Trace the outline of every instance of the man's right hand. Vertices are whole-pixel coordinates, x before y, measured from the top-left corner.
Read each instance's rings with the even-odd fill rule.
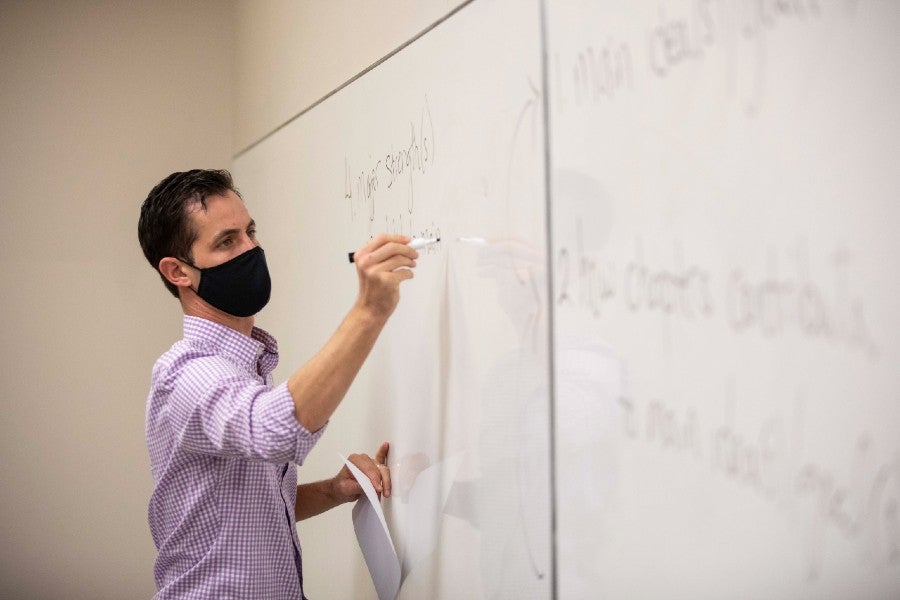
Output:
[[[411,240],[408,236],[380,234],[353,254],[359,280],[359,293],[357,305],[370,312],[373,316],[383,319],[389,317],[399,302],[399,287],[403,280],[412,278],[418,252],[407,245]]]

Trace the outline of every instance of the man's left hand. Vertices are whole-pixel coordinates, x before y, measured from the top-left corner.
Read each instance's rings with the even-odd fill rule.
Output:
[[[374,459],[366,454],[351,454],[347,459],[368,476],[380,499],[383,495],[386,498],[391,496],[391,480],[389,467],[385,464],[389,450],[389,443],[384,441],[379,448]],[[340,504],[357,500],[363,493],[363,489],[345,464],[340,472],[332,479],[332,495]]]

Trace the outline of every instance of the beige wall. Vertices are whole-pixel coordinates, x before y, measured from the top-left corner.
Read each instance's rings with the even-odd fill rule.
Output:
[[[0,3],[0,258],[2,330],[0,460],[0,598],[104,599],[149,598],[154,592],[152,569],[155,552],[146,522],[147,501],[152,485],[143,434],[144,406],[152,362],[180,334],[180,309],[148,267],[137,244],[136,226],[140,203],[155,183],[171,171],[196,166],[229,166],[232,136],[233,7],[229,2],[168,0],[151,2],[25,0]]]
[[[457,7],[466,3],[462,0],[323,0],[300,2],[293,0],[237,0],[237,43],[235,81],[235,148],[237,152],[246,148],[312,104],[414,37]]]

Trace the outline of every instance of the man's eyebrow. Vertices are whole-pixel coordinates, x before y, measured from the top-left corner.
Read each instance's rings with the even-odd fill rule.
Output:
[[[214,236],[212,240],[213,246],[226,237],[236,234],[240,233],[241,230],[237,228],[229,228],[221,231]],[[256,225],[255,220],[251,219],[246,228],[246,230],[255,229]]]
[[[228,236],[236,234],[240,232],[240,229],[234,228],[222,230],[213,237],[212,242],[213,245],[217,244],[220,241]]]

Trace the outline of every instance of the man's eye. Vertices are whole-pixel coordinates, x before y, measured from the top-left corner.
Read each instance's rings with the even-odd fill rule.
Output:
[[[256,231],[255,229],[253,230],[249,230],[248,232],[248,236],[251,238],[255,238],[256,236]]]
[[[222,247],[226,247],[231,245],[232,241],[232,239],[230,238],[226,238],[221,241],[219,245]]]

